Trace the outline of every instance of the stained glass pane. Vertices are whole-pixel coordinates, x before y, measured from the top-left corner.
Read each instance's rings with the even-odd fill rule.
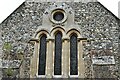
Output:
[[[78,66],[77,53],[77,36],[78,35],[74,34],[70,37],[70,75],[77,75],[78,73]]]
[[[39,56],[39,60],[38,71],[38,75],[45,75],[45,71],[46,63],[46,35],[42,35],[42,37],[40,39],[40,45]]]
[[[61,32],[58,32],[55,36],[55,52],[54,65],[54,75],[61,75],[61,63],[62,49],[62,36]]]

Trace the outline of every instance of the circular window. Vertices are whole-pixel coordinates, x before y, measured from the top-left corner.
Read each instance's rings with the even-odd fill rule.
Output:
[[[64,16],[65,15],[61,12],[57,12],[53,14],[53,19],[57,21],[59,21],[63,20]]]
[[[61,23],[65,22],[67,18],[66,13],[63,9],[56,9],[52,11],[50,17],[51,21],[54,23]]]

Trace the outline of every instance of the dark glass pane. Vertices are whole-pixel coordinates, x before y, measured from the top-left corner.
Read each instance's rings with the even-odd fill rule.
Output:
[[[61,12],[56,12],[55,14],[54,12],[53,19],[57,21],[61,21],[64,17],[64,14]]]
[[[46,63],[46,35],[42,35],[42,37],[40,39],[40,45],[39,56],[39,60],[38,71],[38,75],[45,75],[45,71]]]
[[[58,32],[55,37],[55,52],[54,65],[54,75],[61,75],[61,63],[62,49],[62,34],[59,32]]]
[[[78,35],[74,34],[70,37],[70,75],[77,75],[78,73],[78,66],[77,53],[77,36]]]

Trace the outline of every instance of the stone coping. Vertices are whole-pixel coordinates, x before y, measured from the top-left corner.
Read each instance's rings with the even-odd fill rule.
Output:
[[[90,2],[99,2],[96,0],[26,0],[26,2],[81,2],[85,3]]]

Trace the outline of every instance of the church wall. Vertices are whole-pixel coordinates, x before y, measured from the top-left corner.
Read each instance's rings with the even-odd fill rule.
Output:
[[[86,45],[84,45],[84,59],[86,63],[86,69],[85,73],[86,77],[92,78],[93,76],[97,78],[103,77],[104,78],[110,78],[119,77],[118,68],[120,63],[118,58],[119,52],[118,53],[119,48],[118,41],[118,23],[116,18],[98,2],[81,3],[81,2],[67,2],[65,3],[74,9],[75,13],[74,17],[75,15],[74,22],[76,24],[78,24],[81,29],[82,32],[81,33],[83,37],[87,38],[88,41]],[[10,15],[7,19],[3,21],[0,26],[1,34],[2,46],[3,46],[7,43],[9,43],[11,46],[10,50],[8,51],[2,47],[2,58],[5,58],[9,60],[14,60],[18,54],[23,54],[23,59],[21,61],[23,60],[22,66],[23,72],[24,74],[20,76],[25,77],[29,77],[30,59],[30,58],[34,52],[34,45],[30,44],[29,45],[29,40],[33,37],[38,27],[42,25],[43,14],[46,8],[47,8],[54,3],[48,2],[42,2],[44,3],[36,2],[24,2],[17,10]],[[106,55],[114,56],[115,58],[116,63],[115,65],[105,66],[92,65],[91,57],[94,56],[108,56]],[[7,57],[6,58],[6,54],[10,55],[12,56]]]

